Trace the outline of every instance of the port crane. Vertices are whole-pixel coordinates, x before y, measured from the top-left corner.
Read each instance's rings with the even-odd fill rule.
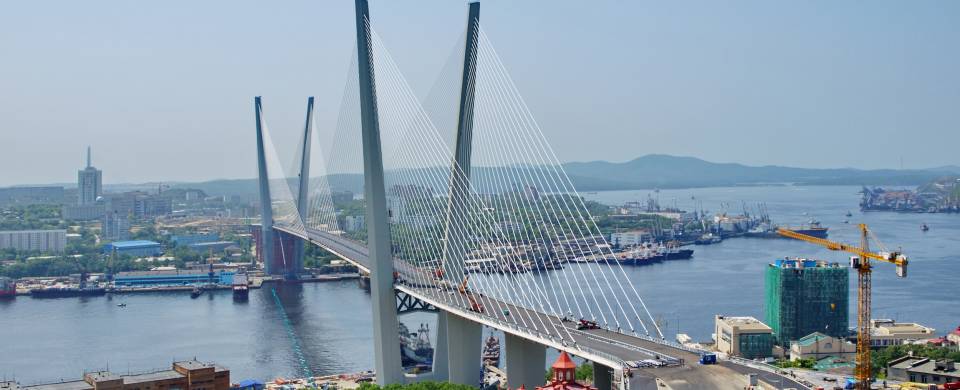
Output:
[[[870,389],[872,371],[871,362],[870,320],[871,322],[872,266],[870,261],[874,260],[895,265],[897,276],[904,279],[907,275],[908,258],[899,251],[887,251],[865,224],[860,223],[859,227],[861,238],[860,246],[849,245],[796,232],[788,229],[778,228],[777,233],[783,236],[819,245],[831,250],[851,253],[850,266],[858,271],[857,350],[855,376],[857,381],[856,388],[866,390]],[[871,236],[882,250],[878,252],[871,252],[869,248],[869,240]]]

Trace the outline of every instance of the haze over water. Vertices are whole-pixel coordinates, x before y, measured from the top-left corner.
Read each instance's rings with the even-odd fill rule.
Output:
[[[306,366],[316,375],[363,371],[374,367],[369,296],[352,281],[341,282],[275,286],[283,312],[269,288],[251,291],[248,303],[234,303],[228,290],[192,299],[186,294],[150,294],[74,299],[39,300],[25,297],[0,302],[0,375],[15,376],[23,383],[78,379],[84,370],[108,368],[117,373],[169,367],[171,360],[194,358],[230,367],[233,380],[298,376],[303,368],[293,345],[300,345]],[[935,328],[940,335],[960,325],[960,305],[956,305],[957,263],[960,259],[960,214],[936,214],[860,213],[857,209],[859,186],[813,187],[774,186],[664,190],[659,192],[661,204],[694,210],[693,196],[711,213],[720,211],[720,203],[730,203],[729,213],[741,213],[741,201],[753,206],[764,201],[774,222],[797,225],[814,217],[830,228],[830,239],[858,243],[857,223],[866,222],[891,249],[901,246],[911,260],[908,279],[897,279],[892,266],[877,264],[874,275],[873,317],[919,322]],[[845,263],[847,256],[793,240],[736,238],[712,246],[695,246],[694,259],[672,261],[646,266],[625,268],[655,317],[662,317],[665,334],[672,339],[679,329],[699,340],[709,339],[714,314],[763,316],[763,270],[767,263],[785,256],[803,256]],[[632,200],[645,200],[652,190],[602,192],[583,195],[610,205]],[[423,315],[400,317],[413,331],[430,317]],[[920,231],[921,222],[932,228],[926,233]],[[286,313],[291,327],[286,327],[282,312]],[[854,215],[849,218],[843,216],[849,209]],[[851,300],[856,296],[851,282]]]

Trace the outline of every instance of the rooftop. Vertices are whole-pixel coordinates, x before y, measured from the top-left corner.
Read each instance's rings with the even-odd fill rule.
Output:
[[[182,378],[185,376],[173,370],[164,370],[155,372],[135,375],[123,376],[125,386],[126,385],[174,379]]]
[[[716,319],[732,327],[738,328],[742,331],[768,331],[772,332],[771,328],[759,320],[753,317],[745,316],[738,317],[732,316],[724,316],[718,315]]]
[[[109,244],[116,248],[135,248],[149,246],[157,246],[161,245],[157,242],[145,240],[133,240],[129,241],[119,241]]]
[[[935,375],[948,376],[956,378],[960,378],[960,371],[949,361],[938,361],[928,358],[912,357],[907,356],[893,361],[889,367],[906,370],[912,372]]]
[[[780,268],[841,268],[838,262],[830,263],[824,260],[800,258],[792,258],[786,257],[786,258],[774,260],[776,261],[769,266]]]
[[[190,361],[185,361],[175,362],[174,365],[182,367],[186,369],[192,370],[210,367],[214,365],[201,362],[194,360]]]
[[[933,328],[927,327],[917,323],[901,323],[888,319],[872,319],[871,322],[872,334],[879,335],[915,334],[928,334],[932,335],[936,330]]]
[[[173,276],[208,276],[208,270],[192,269],[183,270],[175,269],[169,270],[166,269],[162,270],[120,272],[115,275],[115,278],[146,277]],[[218,274],[224,271],[218,270],[221,272],[215,272]]]
[[[66,234],[66,229],[48,229],[46,230],[8,230],[0,231],[0,233],[55,233],[62,233]]]
[[[816,342],[820,340],[832,338],[832,337],[819,332],[815,332],[803,337],[796,341],[799,344],[803,346],[807,346],[815,344]]]
[[[95,382],[109,381],[113,380],[117,380],[122,378],[121,376],[107,371],[101,371],[97,372],[91,372],[86,374],[85,376],[88,377]]]
[[[73,381],[56,383],[44,384],[31,386],[27,386],[21,387],[21,389],[38,390],[93,390],[93,386],[82,380],[77,380]]]

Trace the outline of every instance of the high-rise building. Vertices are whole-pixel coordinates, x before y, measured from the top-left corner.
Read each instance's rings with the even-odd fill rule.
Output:
[[[91,150],[88,145],[87,152],[87,166],[83,169],[78,171],[78,205],[87,205],[94,204],[102,194],[102,172],[92,166],[91,157]]]
[[[849,268],[823,261],[790,258],[778,260],[767,267],[765,275],[765,321],[773,330],[777,344],[788,347],[791,340],[797,340],[814,332],[818,332],[838,338],[846,337],[849,332],[848,306],[849,298]]]
[[[66,246],[66,230],[27,230],[23,231],[0,231],[0,249],[13,249],[21,251],[63,252]]]
[[[131,225],[129,215],[120,213],[107,211],[105,214],[102,221],[102,234],[104,239],[114,241],[128,240],[130,237],[130,229]]]

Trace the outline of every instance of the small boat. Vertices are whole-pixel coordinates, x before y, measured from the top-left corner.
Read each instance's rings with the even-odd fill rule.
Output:
[[[925,232],[929,230],[929,228],[927,224],[923,223],[921,226],[921,231]]]
[[[849,220],[844,220],[843,222],[844,224],[848,224],[849,222]]]
[[[198,298],[201,294],[202,296],[203,291],[202,289],[198,287],[194,287],[191,292],[191,298]]]
[[[120,303],[116,305],[119,307],[125,307],[127,306],[126,303]]]
[[[852,217],[852,213],[849,211],[847,211],[845,215],[847,217]]]
[[[236,274],[234,278],[232,286],[234,300],[241,301],[247,300],[249,292],[249,283],[246,274]]]

